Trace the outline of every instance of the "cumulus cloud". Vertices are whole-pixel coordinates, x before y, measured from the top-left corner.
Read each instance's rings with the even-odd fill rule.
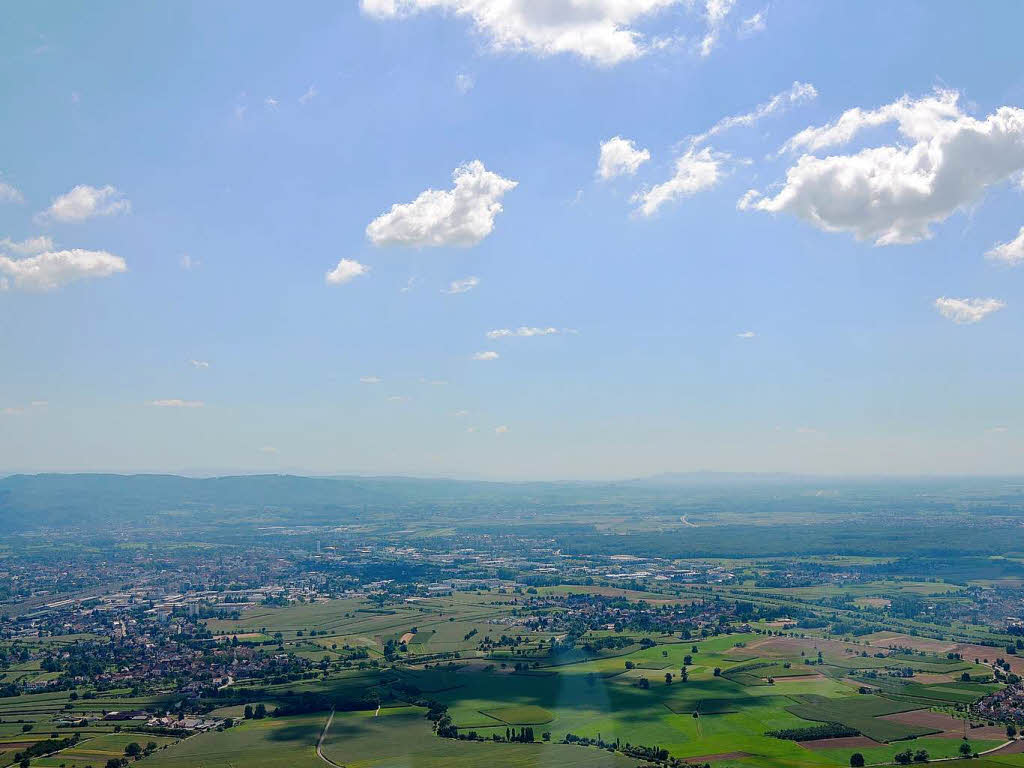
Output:
[[[532,327],[522,326],[515,329],[504,328],[500,329],[495,329],[487,332],[486,336],[491,339],[496,339],[514,337],[529,337],[555,335],[566,333],[575,333],[575,331],[568,329],[560,329],[552,327]]]
[[[480,282],[479,278],[473,276],[452,281],[447,289],[443,289],[443,292],[449,294],[459,294],[468,292],[477,286]]]
[[[758,33],[766,29],[766,15],[767,9],[764,9],[741,21],[738,32],[740,37],[748,37]]]
[[[534,0],[360,0],[363,13],[383,19],[399,18],[430,9],[446,11],[471,19],[475,27],[488,38],[493,49],[501,51],[525,51],[542,56],[569,53],[596,64],[608,66],[639,57],[658,47],[658,41],[649,41],[633,26],[645,17],[675,6],[686,5],[686,0],[545,0],[541,3]],[[707,4],[730,4],[733,0],[712,0]]]
[[[98,188],[87,185],[78,185],[66,193],[55,198],[49,208],[38,216],[41,220],[67,222],[80,221],[99,216],[107,216],[131,212],[131,203],[121,192],[111,185]]]
[[[903,98],[875,110],[850,109],[830,125],[805,129],[787,141],[782,150],[814,152],[848,143],[866,129],[894,123],[904,142],[867,148],[853,154],[820,157],[804,153],[788,171],[785,182],[775,196],[748,202],[748,207],[771,212],[787,212],[830,232],[848,232],[862,240],[872,240],[878,245],[913,243],[931,236],[930,227],[980,199],[987,188],[1012,177],[1024,168],[1024,109],[1004,106],[980,121],[961,112],[958,93],[941,91],[922,99]]]
[[[3,277],[2,285],[7,288],[12,281],[16,288],[33,291],[49,291],[82,279],[107,277],[128,270],[124,260],[105,251],[92,251],[80,249],[54,251],[50,250],[23,258],[13,258],[0,254],[0,273]]]
[[[179,399],[162,399],[150,401],[148,404],[151,406],[163,408],[200,408],[204,406],[204,403],[200,401],[194,401]]]
[[[722,167],[729,155],[716,152],[709,147],[705,147],[699,150],[691,149],[675,160],[675,174],[667,181],[633,195],[632,201],[639,204],[638,211],[645,216],[653,216],[664,204],[693,195],[718,183],[723,173]]]
[[[752,339],[756,337],[756,333],[752,331],[743,331],[745,332],[737,333],[737,337],[741,339]]]
[[[996,244],[993,248],[986,253],[986,258],[991,260],[998,261],[1011,265],[1016,265],[1024,262],[1024,227],[1021,227],[1016,238],[1008,242]]]
[[[495,360],[499,358],[499,354],[494,351],[482,351],[474,354],[473,357],[474,360],[483,361],[490,361]]]
[[[344,284],[352,281],[357,277],[364,275],[369,271],[369,267],[351,259],[342,258],[338,263],[334,269],[326,273],[325,278],[326,282],[333,285]]]
[[[298,101],[303,105],[310,103],[319,93],[315,85],[310,85],[303,95],[299,97]]]
[[[0,239],[0,253],[12,253],[23,256],[32,255],[53,250],[54,246],[53,240],[47,236],[39,236],[19,241],[13,241],[9,238],[4,238]]]
[[[600,144],[600,150],[597,173],[600,178],[607,180],[625,174],[633,175],[641,165],[650,160],[650,152],[646,149],[638,149],[633,141],[616,136]]]
[[[770,99],[748,112],[724,117],[702,133],[689,137],[687,151],[675,160],[675,174],[667,181],[633,195],[633,201],[639,204],[638,212],[645,216],[650,216],[667,203],[690,196],[716,185],[724,174],[726,163],[732,158],[729,154],[718,152],[709,146],[701,146],[709,139],[734,128],[751,127],[766,117],[817,98],[817,92],[813,84],[796,81],[788,89],[776,94]],[[737,208],[744,209],[755,203],[757,192],[750,189],[737,204]]]
[[[1006,304],[1000,300],[992,298],[953,298],[941,297],[935,300],[934,305],[942,316],[958,324],[973,324],[979,322],[988,315],[1003,308]]]
[[[190,271],[197,267],[202,263],[198,260],[193,258],[187,252],[181,255],[179,262],[183,270]]]
[[[208,369],[210,366],[210,362],[203,360],[196,360],[194,359],[189,362],[194,368],[199,369]]]
[[[382,382],[382,379],[376,376],[364,376],[359,379],[360,382],[366,384],[378,384]]]
[[[461,73],[456,75],[455,82],[456,88],[460,93],[465,94],[472,90],[475,84],[475,80],[472,75]]]
[[[21,203],[24,199],[22,193],[14,186],[0,179],[0,203]]]
[[[453,170],[453,187],[450,191],[429,189],[423,192],[411,203],[393,205],[389,211],[375,219],[366,228],[367,237],[376,245],[433,246],[473,246],[493,232],[495,216],[502,211],[501,200],[505,193],[515,188],[518,183],[486,170],[482,162],[475,160]]]

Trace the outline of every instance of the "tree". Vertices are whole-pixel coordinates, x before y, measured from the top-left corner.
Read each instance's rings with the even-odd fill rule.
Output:
[[[254,714],[253,709],[251,705],[248,704],[244,706],[244,711],[243,715],[244,719],[252,719]]]
[[[918,749],[915,753],[913,758],[914,762],[923,763],[927,763],[929,760],[929,753],[924,749]]]
[[[865,759],[863,755],[859,753],[854,753],[850,756],[849,763],[852,768],[862,768],[865,764]]]
[[[720,667],[715,667],[713,671],[713,676],[717,677],[721,676],[722,671]]]
[[[140,744],[136,742],[131,742],[125,746],[124,751],[125,755],[131,757],[135,757],[141,754],[142,748]]]
[[[683,660],[683,664],[687,666],[692,665],[692,656],[688,654],[686,655],[685,655]]]
[[[898,764],[903,765],[907,765],[911,763],[913,758],[913,753],[909,748],[894,755],[894,761]]]
[[[1014,724],[1010,724],[1006,726],[1006,734],[1008,739],[1012,739],[1016,737],[1017,733],[1017,729]]]
[[[673,676],[671,672],[666,672],[664,678],[665,676],[665,681],[666,685],[670,685],[672,684]]]
[[[683,667],[680,672],[680,678],[681,682],[686,683],[688,680],[688,672],[686,668],[687,667]]]
[[[258,703],[255,708],[253,715],[253,719],[261,719],[266,717],[267,713],[266,706],[262,703]]]
[[[959,750],[960,754],[964,757],[970,757],[973,753],[973,749],[969,742],[965,741],[960,745]]]

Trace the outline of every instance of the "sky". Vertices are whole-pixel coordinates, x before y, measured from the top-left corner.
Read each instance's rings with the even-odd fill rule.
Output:
[[[610,479],[680,471],[912,474],[1016,473],[1024,466],[1024,52],[1024,4],[1013,2],[798,3],[776,0],[408,0],[140,4],[99,0],[88,7],[10,1],[0,16],[0,472],[41,471],[358,473],[517,479]]]

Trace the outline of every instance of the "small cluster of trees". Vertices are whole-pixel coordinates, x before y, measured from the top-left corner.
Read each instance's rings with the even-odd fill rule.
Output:
[[[258,703],[254,709],[253,706],[248,704],[244,706],[243,715],[244,719],[264,719],[267,715],[267,711],[266,706],[262,703]]]
[[[926,750],[920,749],[915,752],[909,748],[894,755],[894,761],[900,765],[908,765],[912,763],[927,763],[929,760],[929,755]],[[969,756],[971,753],[970,745],[966,743],[960,747],[967,746],[967,752],[965,756]],[[964,754],[962,748],[960,753]]]
[[[534,735],[534,731],[532,727],[527,726],[522,728],[517,732],[515,728],[506,728],[506,741],[520,743],[533,743],[535,740]]]

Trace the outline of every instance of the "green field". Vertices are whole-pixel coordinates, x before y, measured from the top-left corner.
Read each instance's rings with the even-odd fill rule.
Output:
[[[872,695],[849,696],[844,698],[827,698],[815,695],[795,696],[801,703],[786,708],[793,714],[808,720],[839,723],[855,729],[872,739],[882,742],[901,740],[934,733],[935,729],[879,719],[879,716],[920,709],[921,705],[895,701]]]

